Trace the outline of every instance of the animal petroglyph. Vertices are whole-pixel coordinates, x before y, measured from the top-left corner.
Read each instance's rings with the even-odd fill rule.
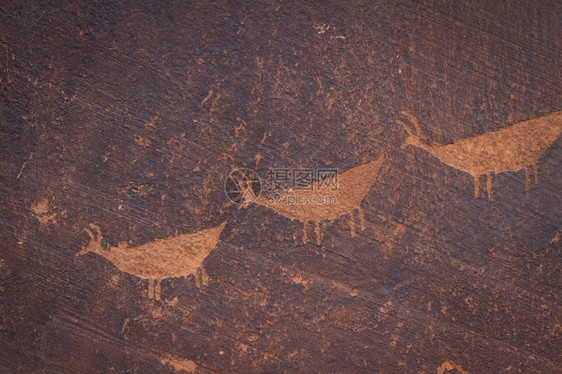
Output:
[[[334,203],[326,204],[319,203],[311,204],[290,204],[276,203],[261,195],[255,198],[255,203],[271,209],[280,214],[292,220],[298,220],[304,224],[303,233],[303,241],[308,242],[308,233],[307,226],[310,221],[314,221],[317,243],[319,244],[321,240],[320,222],[324,220],[333,220],[341,216],[349,214],[350,218],[349,223],[352,235],[356,233],[354,210],[358,211],[361,228],[365,228],[365,219],[363,210],[360,204],[377,178],[384,159],[384,151],[377,160],[352,168],[342,173],[337,176],[337,189],[332,190],[327,186],[314,190],[305,187],[296,189],[290,189],[283,192],[287,196],[296,195],[307,201],[312,201],[311,198],[323,194],[332,196]]]
[[[158,239],[142,245],[130,247],[125,243],[121,243],[116,247],[106,249],[101,246],[102,235],[98,226],[91,224],[89,228],[85,228],[91,239],[89,244],[75,255],[82,255],[91,252],[101,255],[114,264],[120,270],[148,280],[148,298],[160,299],[161,280],[166,278],[187,276],[198,273],[199,277],[203,277],[204,271],[201,267],[204,260],[216,246],[227,221],[218,226],[193,233],[182,234],[177,236],[163,239]]]
[[[402,147],[412,145],[420,148],[430,153],[445,163],[457,169],[471,174],[475,180],[474,189],[474,197],[478,197],[480,188],[479,179],[480,175],[486,175],[486,187],[489,199],[492,199],[492,171],[496,174],[505,171],[516,171],[526,168],[526,190],[530,189],[530,175],[529,168],[532,164],[534,171],[534,184],[538,184],[538,160],[559,136],[562,131],[562,111],[554,112],[535,118],[507,126],[499,130],[489,132],[469,138],[455,140],[452,144],[442,145],[429,145],[421,135],[420,125],[414,116],[403,110],[402,114],[414,125],[415,131],[402,120],[396,120],[399,124],[403,125],[408,135]]]
[[[443,374],[450,371],[454,370],[462,374],[470,374],[466,371],[464,371],[460,365],[456,365],[446,361],[441,365],[437,368],[437,374]]]

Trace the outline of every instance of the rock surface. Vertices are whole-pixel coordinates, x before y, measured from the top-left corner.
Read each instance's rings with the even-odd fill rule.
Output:
[[[562,373],[561,306],[562,265],[560,247],[562,178],[560,124],[550,120],[543,131],[517,132],[517,140],[502,133],[502,144],[481,140],[465,144],[466,155],[475,147],[479,158],[467,158],[475,174],[498,167],[495,173],[473,176],[445,156],[435,158],[430,147],[471,139],[561,110],[561,3],[557,1],[424,1],[258,2],[195,1],[115,2],[3,2],[0,6],[0,200],[0,371],[8,373],[502,373]],[[232,202],[225,192],[229,174],[238,167],[254,170],[263,183],[271,169],[336,169],[341,173],[379,159],[385,157],[361,203],[320,222],[316,230],[297,218],[321,216],[303,213],[293,220],[262,204]],[[484,145],[492,152],[513,143],[517,155],[532,147],[535,163],[522,170],[521,163],[494,160],[486,170]],[[134,251],[135,267],[128,266],[126,254]],[[75,256],[93,246],[97,252]]]

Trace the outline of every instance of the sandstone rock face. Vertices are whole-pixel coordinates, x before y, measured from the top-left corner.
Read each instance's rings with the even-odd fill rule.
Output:
[[[121,3],[71,2],[58,5],[33,1],[0,4],[0,200],[0,373],[561,373],[561,310],[562,266],[560,249],[562,180],[560,2],[424,1],[277,2],[169,1]]]

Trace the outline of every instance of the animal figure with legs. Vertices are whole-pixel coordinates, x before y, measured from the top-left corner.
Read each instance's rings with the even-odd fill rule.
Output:
[[[529,190],[531,185],[530,169],[532,165],[534,172],[534,183],[538,185],[538,161],[545,152],[558,138],[562,130],[562,111],[554,112],[535,118],[510,125],[496,131],[491,131],[473,137],[455,140],[452,144],[440,145],[441,144],[430,145],[421,134],[421,128],[416,118],[406,110],[401,113],[412,125],[413,129],[400,119],[396,121],[403,126],[408,135],[401,148],[411,145],[423,149],[450,166],[470,174],[474,179],[474,197],[478,198],[480,187],[479,177],[485,174],[488,198],[492,200],[492,173],[497,174],[504,171],[516,171],[526,168],[526,189]]]
[[[137,246],[129,246],[125,243],[121,243],[116,247],[105,249],[101,243],[102,238],[100,228],[93,224],[84,229],[90,237],[90,243],[75,255],[80,256],[91,252],[102,256],[111,262],[120,270],[148,280],[148,298],[160,299],[161,279],[173,277],[186,277],[190,275],[196,275],[196,282],[199,286],[202,282],[203,269],[202,264],[205,259],[216,246],[226,224],[226,220],[218,226],[192,233],[181,234],[170,238],[159,239]]]
[[[365,218],[361,203],[365,196],[370,190],[378,177],[381,166],[384,160],[384,151],[377,159],[350,169],[336,176],[337,180],[337,185],[335,189],[325,183],[321,188],[313,189],[310,185],[299,188],[280,191],[280,199],[271,199],[272,196],[254,195],[247,186],[240,185],[240,189],[244,189],[244,196],[251,196],[255,203],[273,210],[277,213],[292,220],[298,220],[303,223],[303,241],[308,243],[308,225],[311,220],[314,224],[317,244],[321,244],[321,237],[320,222],[325,220],[330,221],[345,215],[349,216],[349,224],[352,236],[356,233],[354,211],[358,212],[361,228],[365,228]],[[316,199],[320,196],[326,199],[323,203]],[[292,197],[297,203],[288,204]],[[297,202],[304,201],[304,203]]]

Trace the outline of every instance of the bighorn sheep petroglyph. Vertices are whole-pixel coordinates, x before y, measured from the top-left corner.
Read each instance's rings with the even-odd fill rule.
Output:
[[[303,223],[303,241],[308,242],[308,233],[307,226],[310,221],[314,221],[317,244],[321,242],[320,222],[324,220],[333,220],[344,215],[350,214],[349,223],[352,235],[355,235],[355,219],[352,213],[357,209],[360,220],[361,227],[365,228],[365,219],[363,210],[361,206],[361,202],[369,191],[378,177],[381,166],[384,160],[384,151],[378,159],[350,169],[337,175],[337,188],[333,191],[328,185],[315,190],[306,187],[286,190],[281,192],[286,201],[293,195],[306,202],[311,202],[313,196],[323,195],[331,198],[331,203],[323,203],[287,204],[277,199],[273,201],[269,198],[261,195],[253,199],[256,204],[269,208],[279,214],[292,220],[298,220]]]
[[[89,244],[76,254],[77,256],[92,252],[102,256],[111,262],[120,270],[148,280],[148,298],[160,299],[161,279],[186,276],[197,273],[201,279],[202,264],[205,259],[216,246],[227,221],[218,226],[193,233],[187,233],[163,239],[159,239],[137,246],[129,247],[126,243],[121,243],[116,247],[107,249],[103,248],[101,242],[102,238],[100,228],[92,223],[86,230],[91,239]]]
[[[455,140],[452,144],[440,145],[429,145],[422,136],[420,126],[415,117],[408,112],[404,111],[402,113],[414,126],[414,130],[400,119],[396,121],[403,126],[408,135],[402,146],[412,145],[420,148],[430,153],[445,163],[459,170],[469,173],[475,179],[474,190],[474,197],[478,197],[480,188],[479,179],[481,175],[487,175],[486,186],[489,200],[492,198],[492,171],[496,174],[505,171],[516,171],[526,168],[526,189],[530,189],[530,179],[529,166],[533,166],[534,172],[535,186],[538,182],[538,160],[559,136],[562,131],[562,111],[553,112],[542,116],[510,125],[496,131],[491,131],[473,137]]]

